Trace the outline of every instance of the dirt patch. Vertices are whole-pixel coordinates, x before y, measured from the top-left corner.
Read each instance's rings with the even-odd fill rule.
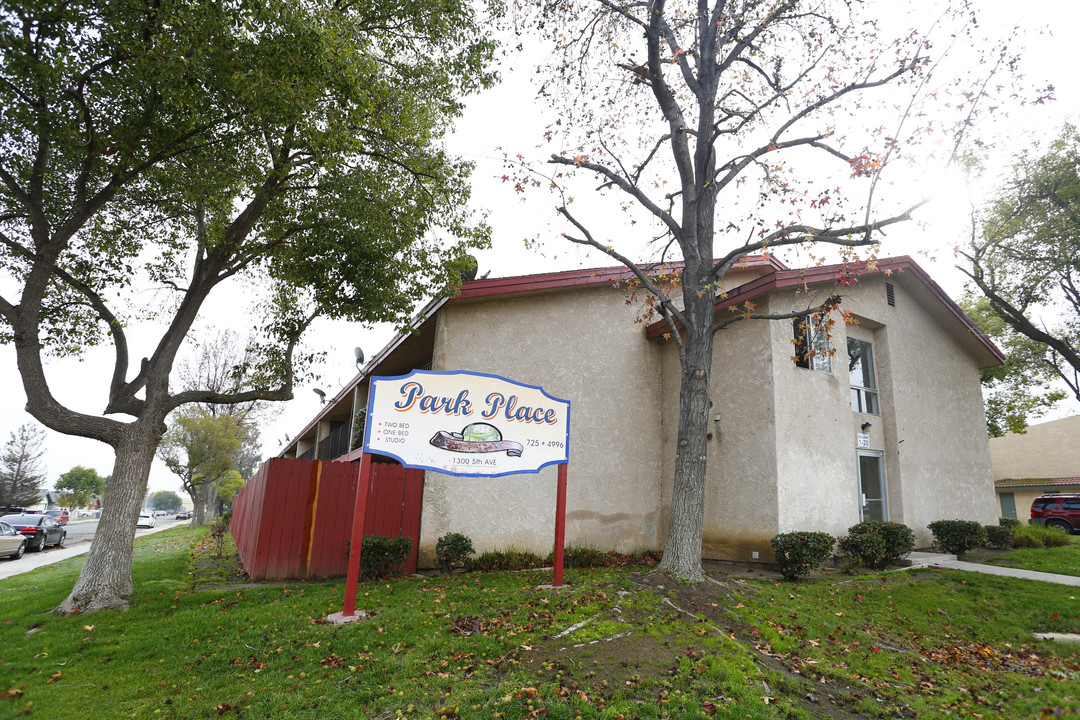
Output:
[[[781,576],[761,567],[736,568],[728,565],[721,571],[708,567],[706,582],[686,584],[657,571],[629,577],[633,590],[620,592],[620,600],[583,623],[582,627],[610,628],[611,634],[594,633],[584,642],[574,642],[575,632],[549,638],[516,655],[520,661],[546,680],[555,681],[569,694],[584,693],[601,704],[618,692],[634,694],[647,701],[661,700],[669,688],[687,687],[687,667],[704,666],[705,657],[718,652],[714,643],[712,651],[704,649],[702,635],[723,639],[723,655],[741,656],[758,666],[757,675],[746,681],[761,685],[764,694],[781,694],[795,699],[809,714],[841,720],[855,720],[843,705],[850,703],[851,689],[828,683],[812,682],[754,647],[753,627],[739,620],[737,607],[754,591],[744,578],[751,577],[782,580]],[[715,687],[717,704],[723,701],[724,687]],[[642,594],[648,591],[650,602],[642,602]]]

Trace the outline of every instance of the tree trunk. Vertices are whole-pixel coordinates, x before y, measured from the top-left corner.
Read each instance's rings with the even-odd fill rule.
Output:
[[[195,491],[192,495],[193,509],[192,527],[198,527],[204,525],[212,519],[213,515],[213,505],[216,494],[217,482],[206,482],[196,486]]]
[[[138,516],[146,491],[149,473],[160,434],[148,429],[140,422],[126,428],[117,447],[111,482],[106,490],[101,516],[87,559],[71,594],[55,609],[60,615],[83,613],[106,609],[126,609],[133,587],[131,571],[132,567],[134,535]]]
[[[686,330],[684,355],[680,388],[679,422],[668,534],[663,556],[658,569],[692,581],[704,580],[701,564],[701,545],[704,516],[704,494],[707,460],[707,436],[712,403],[709,396],[713,342],[712,318],[713,298],[711,293],[705,293],[703,298],[687,298],[687,318],[697,317]]]

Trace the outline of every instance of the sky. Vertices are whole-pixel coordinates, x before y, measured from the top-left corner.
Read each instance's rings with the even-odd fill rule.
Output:
[[[536,100],[535,65],[543,56],[542,50],[527,50],[523,55],[509,54],[502,59],[501,84],[471,99],[447,144],[452,152],[475,163],[472,206],[486,215],[493,232],[493,247],[477,254],[480,273],[502,276],[614,264],[608,257],[588,253],[558,238],[565,228],[554,213],[554,200],[541,194],[523,198],[504,180],[503,154],[543,157],[554,149],[543,142],[544,128],[557,117],[552,110]],[[1016,24],[1024,31],[1024,70],[1031,79],[1054,83],[1055,102],[1034,108],[1014,108],[996,129],[998,144],[990,159],[988,178],[980,188],[968,188],[958,175],[931,173],[905,175],[898,179],[935,198],[917,217],[920,223],[891,233],[882,246],[882,255],[911,255],[955,298],[963,290],[963,277],[954,269],[952,248],[968,233],[967,214],[971,201],[978,202],[988,190],[994,171],[1007,167],[1010,146],[1028,137],[1052,136],[1066,119],[1080,120],[1080,79],[1074,71],[1075,37],[1080,26],[1080,10],[1058,0],[1028,0],[1021,7],[1008,0],[975,0],[984,33],[1005,34]],[[332,396],[356,375],[352,348],[360,346],[369,359],[393,337],[393,328],[324,322],[315,325],[307,338],[310,346],[327,352],[318,382],[297,386],[294,400],[278,404],[261,427],[264,457],[276,455],[285,436],[297,434],[320,409],[316,386]],[[105,387],[110,365],[109,355],[90,352],[83,358],[52,362],[47,370],[56,396],[76,409],[98,414],[105,403]],[[104,476],[112,471],[112,449],[98,442],[47,431],[45,463],[49,487],[58,476],[77,464],[95,468]],[[23,410],[25,399],[11,347],[0,347],[0,439],[4,440],[21,424],[35,421]],[[243,326],[229,303],[244,291],[234,287],[206,309],[213,325],[220,328]],[[151,471],[150,490],[179,490],[179,483],[158,460]],[[541,239],[541,250],[526,250],[526,240]],[[1064,405],[1058,415],[1080,412],[1074,405]],[[914,6],[923,13],[931,2],[920,0]]]

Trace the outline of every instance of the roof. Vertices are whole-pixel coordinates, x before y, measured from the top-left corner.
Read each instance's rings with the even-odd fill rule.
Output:
[[[634,277],[630,270],[624,266],[601,268],[589,268],[551,273],[483,279],[464,282],[458,294],[452,300],[556,289],[599,284],[608,284],[621,280],[627,280]],[[736,265],[736,269],[751,268],[765,268],[775,271],[788,270],[787,266],[773,255],[747,255]],[[655,268],[667,271],[677,271],[683,267],[683,262],[658,263]],[[642,268],[647,270],[648,266],[643,264]]]
[[[1071,476],[1069,477],[1045,478],[1006,478],[995,482],[995,489],[1020,488],[1039,488],[1080,486],[1080,476]]]
[[[624,266],[589,268],[549,273],[481,279],[463,282],[457,295],[433,299],[414,317],[409,326],[412,331],[418,329],[438,312],[447,302],[461,300],[607,284],[633,278],[633,273]],[[315,416],[285,447],[282,452],[295,445],[297,439],[303,437],[344,399],[410,336],[410,332],[398,332],[386,346],[368,360],[361,371],[342,387],[340,391],[326,402]],[[773,255],[746,255],[735,268],[765,268],[770,272],[787,269],[786,265]],[[670,271],[682,269],[684,262],[658,263],[655,268]]]
[[[722,295],[714,305],[714,313],[776,290],[812,284],[838,284],[842,278],[850,284],[852,276],[857,280],[869,276],[887,276],[897,280],[902,277],[912,279],[916,285],[924,289],[932,297],[937,300],[948,315],[960,323],[968,332],[996,361],[990,365],[1003,363],[1006,359],[1003,353],[924,270],[909,255],[866,262],[826,265],[803,269],[781,269],[740,286]],[[656,339],[671,331],[665,321],[659,321],[647,326],[647,338]]]

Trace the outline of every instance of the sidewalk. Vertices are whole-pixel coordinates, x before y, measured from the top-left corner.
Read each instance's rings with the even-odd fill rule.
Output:
[[[935,567],[1031,580],[1074,586],[1080,586],[1080,577],[1067,575],[1048,573],[961,561],[954,555],[941,554],[937,553],[913,552],[906,557],[912,564],[907,569],[926,567]]]
[[[0,580],[26,573],[38,568],[57,563],[66,559],[88,553],[91,544],[89,540],[61,548],[49,548],[39,551],[27,552],[18,560],[0,560]],[[139,529],[136,534],[136,538],[166,530],[177,525],[175,524],[145,529]]]

